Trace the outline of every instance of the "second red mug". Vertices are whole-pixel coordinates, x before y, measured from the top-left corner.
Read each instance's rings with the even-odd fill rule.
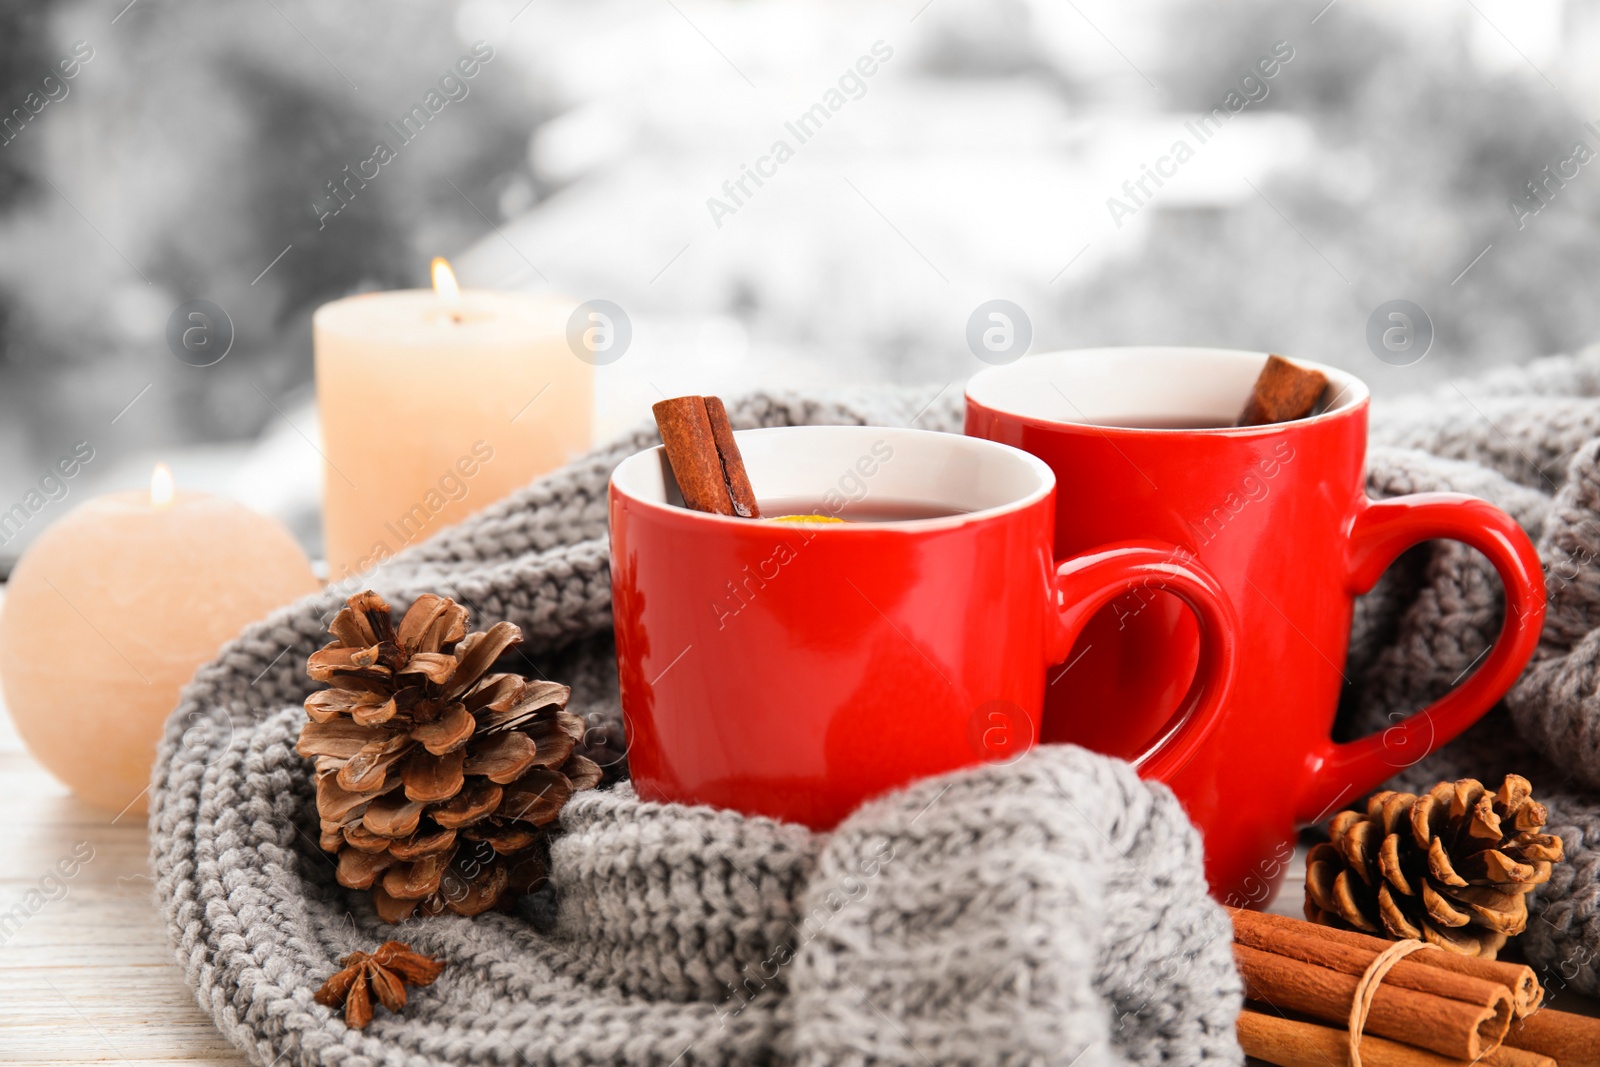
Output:
[[[1184,348],[1128,348],[1049,353],[980,372],[967,385],[966,433],[1023,449],[1047,462],[1058,478],[1054,551],[1064,557],[1122,538],[1153,538],[1179,546],[1222,584],[1238,618],[1239,667],[1223,717],[1188,764],[1154,776],[1169,782],[1204,835],[1209,880],[1216,895],[1236,904],[1263,904],[1274,892],[1292,851],[1295,826],[1317,821],[1450,740],[1487,711],[1515,681],[1536,646],[1546,608],[1540,558],[1515,520],[1482,500],[1457,494],[1427,493],[1373,501],[1365,493],[1368,391],[1357,378],[1329,367],[1325,411],[1297,421],[1246,428],[1232,427],[1267,356],[1261,353]],[[1483,553],[1498,571],[1505,589],[1506,617],[1494,647],[1458,688],[1382,733],[1344,744],[1330,739],[1344,674],[1353,603],[1405,548],[1436,537],[1458,540]],[[1073,742],[1131,758],[1166,731],[1194,673],[1199,645],[1191,613],[1156,582],[1110,603],[1084,628],[1066,664],[1049,672],[1041,731],[1043,742]]]

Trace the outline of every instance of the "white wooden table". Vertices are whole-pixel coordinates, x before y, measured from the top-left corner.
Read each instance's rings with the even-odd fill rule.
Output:
[[[0,707],[0,1064],[65,1064],[98,1061],[243,1067],[248,1061],[221,1037],[184,983],[166,939],[153,894],[143,816],[118,818],[78,802],[25,753],[4,710]],[[94,851],[70,879],[49,878],[59,861],[87,853],[84,843]]]

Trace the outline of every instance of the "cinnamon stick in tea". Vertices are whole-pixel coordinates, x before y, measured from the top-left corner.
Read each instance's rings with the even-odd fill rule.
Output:
[[[687,506],[693,510],[722,515],[758,519],[759,509],[723,404],[717,397],[684,396],[655,403],[653,410],[673,474]]]
[[[736,515],[754,519],[760,517],[755,495],[751,485],[723,403],[718,396],[703,397],[718,455],[721,459],[726,482]]]
[[[1502,987],[1495,987],[1499,998],[1492,1003],[1475,1003],[1419,992],[1385,982],[1377,987],[1366,1022],[1366,1031],[1458,1059],[1474,1060],[1501,1043],[1511,1019],[1510,996]],[[1281,1010],[1296,1012],[1338,1023],[1346,1022],[1360,980],[1357,976],[1235,943],[1234,954],[1249,999],[1261,1001]]]
[[[1255,383],[1252,394],[1235,425],[1245,427],[1296,420],[1310,414],[1327,388],[1327,376],[1320,371],[1302,367],[1275,354],[1269,356]]]
[[[1506,1036],[1507,1044],[1519,1049],[1528,1050],[1552,1057],[1563,1067],[1600,1067],[1600,1019],[1545,1008],[1515,1022]]]
[[[1503,984],[1510,992],[1514,1014],[1519,1018],[1529,1015],[1542,1001],[1543,991],[1532,968],[1526,965],[1465,956],[1445,950],[1419,952],[1407,957],[1402,964],[1423,966]],[[1260,947],[1277,932],[1303,936],[1362,949],[1373,956],[1386,950],[1392,942],[1355,931],[1336,928],[1283,916],[1230,908],[1237,938],[1242,930],[1252,930],[1250,944]]]
[[[1325,1067],[1345,1063],[1348,1051],[1348,1032],[1344,1029],[1284,1017],[1268,1010],[1263,1011],[1247,1009],[1237,1018],[1236,1033],[1246,1055],[1280,1067]],[[1364,1067],[1461,1067],[1463,1061],[1410,1045],[1363,1033],[1359,1047]],[[1556,1067],[1555,1061],[1543,1056],[1502,1047],[1486,1054],[1477,1063],[1483,1067]]]

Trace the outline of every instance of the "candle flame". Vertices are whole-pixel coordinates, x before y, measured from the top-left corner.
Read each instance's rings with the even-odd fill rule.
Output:
[[[450,307],[456,307],[461,303],[460,290],[454,274],[447,260],[442,257],[435,257],[432,261],[431,267],[432,281],[435,292],[441,302]]]
[[[153,508],[163,508],[171,504],[175,495],[175,484],[172,472],[168,465],[164,463],[157,463],[152,472],[150,491],[150,503]]]

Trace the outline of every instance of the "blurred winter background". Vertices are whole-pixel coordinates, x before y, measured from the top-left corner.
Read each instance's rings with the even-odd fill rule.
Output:
[[[1033,350],[1114,343],[1190,343],[1269,349],[1346,366],[1389,395],[1599,339],[1600,168],[1585,165],[1600,136],[1600,3],[1574,0],[672,0],[228,0],[6,0],[0,14],[0,509],[21,498],[57,458],[87,440],[96,456],[61,500],[0,549],[9,556],[73,502],[106,488],[144,483],[156,458],[171,461],[182,484],[230,493],[289,522],[315,553],[319,478],[309,319],[318,304],[361,289],[424,285],[430,256],[451,256],[468,285],[542,288],[621,304],[634,323],[633,348],[599,374],[598,433],[644,418],[655,392],[892,382],[951,388],[979,366],[964,340],[968,315],[994,297],[1018,303],[1033,322]],[[494,51],[463,99],[452,102],[336,216],[324,218],[329,188],[479,40]],[[237,330],[228,358],[202,369],[174,359],[164,335],[174,308],[197,297],[222,305]],[[1365,340],[1372,310],[1399,297],[1425,308],[1437,333],[1427,358],[1403,368],[1378,359]],[[1248,100],[1204,145],[1186,126],[1233,93]],[[785,128],[833,90],[844,102],[803,144]],[[734,199],[723,188],[759,165],[768,175]],[[794,157],[761,163],[781,138]],[[74,78],[44,80],[77,57]],[[1170,159],[1181,138],[1194,158]]]

